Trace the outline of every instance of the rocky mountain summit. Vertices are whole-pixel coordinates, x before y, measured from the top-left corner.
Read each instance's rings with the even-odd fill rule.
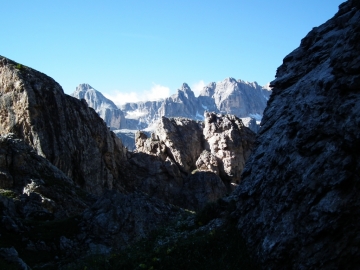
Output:
[[[107,124],[108,126],[119,129],[126,125],[124,124],[125,118],[124,113],[119,109],[117,107],[112,101],[103,96],[101,92],[97,91],[88,84],[80,84],[76,89],[72,96],[80,100],[85,99],[89,106],[95,110],[99,115]]]
[[[360,2],[351,0],[340,5],[338,13],[324,24],[313,29],[301,42],[300,46],[283,59],[283,64],[277,69],[276,78],[272,83],[273,93],[264,112],[258,139],[259,142],[244,170],[242,183],[234,193],[237,204],[238,228],[242,233],[253,255],[261,262],[264,269],[358,269],[360,264],[360,201],[358,195],[360,191],[360,131],[360,26]]]
[[[147,130],[163,116],[168,117],[181,117],[196,120],[204,120],[204,114],[206,111],[224,114],[232,114],[242,119],[245,125],[255,132],[260,128],[258,124],[271,92],[270,88],[260,86],[255,82],[251,83],[231,78],[228,78],[223,81],[216,83],[211,83],[202,90],[199,97],[195,97],[194,93],[189,86],[185,83],[177,90],[177,93],[161,101],[152,101],[131,103],[127,103],[121,106],[121,111],[124,116],[121,120],[121,126],[119,123],[119,117],[114,115],[119,115],[119,109],[114,106],[113,102],[103,97],[101,93],[95,90],[87,84],[80,84],[72,95],[79,99],[85,99],[89,106],[95,109],[117,136],[121,138],[129,150],[135,150],[134,137],[137,130]]]

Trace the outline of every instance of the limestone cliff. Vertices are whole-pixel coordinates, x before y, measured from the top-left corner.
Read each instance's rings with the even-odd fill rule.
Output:
[[[208,171],[220,176],[224,183],[228,185],[230,182],[239,183],[241,178],[240,176],[246,161],[252,150],[255,139],[255,134],[249,129],[243,125],[240,119],[232,115],[218,115],[214,113],[205,113],[205,119],[204,123],[184,118],[173,118],[169,119],[164,117],[159,121],[150,138],[140,131],[137,135],[136,140],[137,151],[160,157],[164,161],[168,159],[172,160],[179,168],[182,172],[189,173],[196,169],[199,171]]]
[[[242,183],[236,191],[238,226],[254,255],[262,264],[264,269],[357,269],[360,264],[360,202],[358,194],[360,193],[360,71],[360,2],[351,0],[340,5],[338,13],[331,19],[322,25],[313,29],[301,42],[300,46],[283,59],[283,63],[277,70],[276,78],[271,84],[274,90],[264,114],[258,138],[259,142],[244,170]]]
[[[88,107],[85,101],[81,101],[64,94],[62,88],[51,78],[39,72],[16,63],[0,55],[0,130],[2,134],[11,132],[36,149],[37,153],[45,157],[68,176],[78,185],[95,194],[101,194],[105,188],[112,189],[115,185],[119,190],[122,179],[120,171],[125,161],[126,152],[120,140],[112,133],[108,129],[104,122],[93,109]]]

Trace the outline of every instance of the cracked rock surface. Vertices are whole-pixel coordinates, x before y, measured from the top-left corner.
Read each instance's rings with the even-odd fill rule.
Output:
[[[256,147],[244,170],[242,183],[236,190],[234,195],[237,201],[238,228],[243,234],[253,255],[261,261],[264,269],[357,269],[360,262],[360,201],[358,195],[360,191],[360,57],[360,1],[347,1],[340,6],[337,14],[321,26],[314,28],[301,42],[301,46],[284,58],[283,63],[277,70],[276,78],[271,84],[273,91],[263,117]]]

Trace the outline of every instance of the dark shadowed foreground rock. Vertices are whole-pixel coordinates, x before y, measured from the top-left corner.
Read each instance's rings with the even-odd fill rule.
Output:
[[[124,248],[135,241],[148,236],[151,231],[165,225],[183,213],[182,209],[137,191],[128,195],[121,194],[116,191],[109,191],[97,198],[78,187],[60,170],[43,157],[38,155],[35,150],[20,139],[16,139],[14,134],[0,136],[0,260],[4,259],[11,265],[17,265],[23,269],[27,267],[24,261],[32,266],[44,266],[46,262],[51,269],[56,269],[54,257],[62,259],[66,258],[72,260],[86,254],[101,253],[107,254],[111,251]],[[182,197],[198,205],[197,198],[192,198]],[[200,189],[198,193],[204,192]]]
[[[348,1],[340,6],[339,12],[331,19],[324,24],[315,28],[301,41],[301,45],[284,59],[277,72],[276,79],[272,82],[273,92],[264,114],[258,139],[259,142],[244,170],[242,183],[235,192],[237,199],[238,228],[246,239],[249,247],[255,257],[261,261],[264,269],[358,269],[360,264],[360,134],[360,6],[359,1]]]
[[[0,133],[13,133],[17,136],[36,149],[37,153],[45,157],[68,176],[78,185],[95,194],[101,194],[104,189],[121,188],[119,183],[124,180],[121,176],[121,169],[124,165],[126,152],[120,140],[112,133],[108,129],[104,122],[93,109],[88,107],[85,101],[81,101],[64,94],[62,89],[52,78],[32,69],[18,64],[0,55]]]
[[[65,218],[72,215],[80,214],[89,204],[86,196],[83,191],[75,186],[71,179],[67,177],[64,173],[54,166],[46,159],[40,156],[29,146],[21,140],[14,138],[14,134],[0,136],[0,201],[4,206],[4,216],[12,217],[31,218],[49,220],[61,218]]]
[[[129,244],[137,240],[147,237],[150,232],[155,229],[163,226],[180,215],[182,210],[174,206],[167,204],[160,200],[140,193],[133,193],[128,195],[124,195],[113,191],[109,191],[102,196],[97,202],[84,212],[80,226],[83,234],[86,234],[85,243],[89,244],[89,248],[93,247],[106,247],[109,249],[123,249]]]

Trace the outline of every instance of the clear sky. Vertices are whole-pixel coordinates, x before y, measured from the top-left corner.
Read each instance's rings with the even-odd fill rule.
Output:
[[[256,81],[262,86],[273,80],[277,69],[286,55],[299,46],[301,40],[313,27],[318,26],[329,19],[337,12],[342,0],[183,0],[100,0],[96,1],[71,0],[0,0],[0,23],[1,27],[0,54],[13,60],[36,69],[54,78],[68,94],[72,93],[78,84],[87,83],[120,103],[128,100],[151,99],[172,94],[185,82],[195,90],[208,83],[231,77],[248,81]]]

